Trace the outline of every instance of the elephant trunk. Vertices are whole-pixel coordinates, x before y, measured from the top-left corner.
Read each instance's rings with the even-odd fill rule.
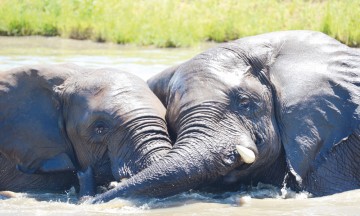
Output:
[[[235,168],[241,166],[248,167],[257,161],[258,154],[258,150],[254,142],[247,133],[243,132],[237,135],[240,140],[236,141],[233,136],[223,137],[218,131],[219,136],[212,135],[204,128],[200,133],[198,129],[192,129],[189,127],[186,133],[180,134],[178,139],[174,147],[163,158],[149,166],[111,190],[94,198],[91,202],[95,203],[108,201],[117,197],[157,197],[159,198],[169,196],[192,189],[196,189],[207,184],[214,182]]]
[[[131,177],[140,171],[146,168],[156,161],[157,161],[164,157],[172,147],[170,139],[167,130],[166,122],[161,118],[149,115],[147,116],[142,116],[132,120],[126,125],[127,133],[119,143],[127,143],[124,145],[115,145],[109,146],[109,153],[112,163],[112,173],[116,180],[119,181],[124,178],[129,178]],[[117,144],[116,140],[113,144]]]
[[[215,170],[209,169],[212,159],[209,152],[200,150],[198,146],[194,145],[192,149],[187,147],[190,145],[177,145],[176,147],[169,151],[170,152],[159,161],[154,163],[150,166],[119,185],[115,188],[94,198],[91,203],[106,202],[117,197],[164,197],[174,195],[177,193],[186,191],[197,187],[208,180]]]

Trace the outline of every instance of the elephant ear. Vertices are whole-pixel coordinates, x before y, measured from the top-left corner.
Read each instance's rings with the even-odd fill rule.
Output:
[[[0,96],[1,119],[0,126],[0,138],[1,142],[0,147],[1,152],[16,163],[19,170],[26,173],[39,173],[58,172],[75,169],[68,153],[71,152],[71,147],[67,142],[62,130],[61,113],[61,106],[59,98],[53,93],[52,85],[60,82],[61,78],[53,75],[63,72],[61,71],[56,71],[55,67],[49,67],[31,66],[33,67],[19,68],[5,72],[4,71],[0,88],[6,88],[6,91],[1,91]]]
[[[169,92],[169,83],[174,74],[179,67],[181,65],[178,65],[171,67],[161,72],[150,78],[147,82],[147,83],[149,87],[160,100],[165,107],[167,107],[167,99]]]
[[[273,90],[273,94],[276,119],[290,172],[294,175],[300,186],[304,186],[303,181],[312,173],[316,172],[317,167],[327,158],[332,148],[350,135],[355,124],[354,115],[357,105],[352,98],[358,98],[358,92],[351,92],[358,87],[345,80],[352,80],[351,73],[342,73],[337,66],[338,59],[346,59],[347,48],[335,40],[321,33],[308,31],[292,31],[269,34],[265,37],[272,38],[272,45],[279,51],[272,57],[267,69]],[[345,54],[340,58],[339,54]]]
[[[309,176],[324,159],[332,148],[343,139],[349,136],[352,130],[354,112],[357,108],[356,103],[352,103],[352,98],[358,98],[358,93],[349,91],[349,83],[343,82],[354,78],[346,77],[352,73],[339,73],[337,66],[338,59],[345,59],[349,58],[347,47],[337,41],[321,33],[309,31],[288,31],[271,33],[241,39],[231,44],[237,44],[230,50],[238,50],[239,54],[251,68],[250,72],[262,82],[271,89],[274,108],[273,112],[284,149],[289,170],[295,177],[300,186],[303,186],[303,180]],[[340,53],[345,55],[339,58]],[[348,67],[343,70],[350,70]]]

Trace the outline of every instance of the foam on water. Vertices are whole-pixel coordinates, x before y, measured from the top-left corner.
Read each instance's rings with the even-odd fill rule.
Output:
[[[340,214],[353,215],[358,214],[359,209],[358,204],[360,200],[360,190],[343,193],[325,197],[315,198],[309,198],[309,193],[296,193],[291,191],[292,197],[284,198],[281,189],[268,185],[261,184],[256,187],[249,188],[240,191],[218,194],[199,192],[189,192],[162,199],[134,200],[127,200],[118,198],[106,203],[93,205],[85,203],[80,204],[76,204],[76,196],[73,194],[53,194],[49,193],[43,194],[21,193],[18,197],[0,201],[0,214],[3,215],[34,215],[119,215],[220,215],[218,214],[231,215],[240,213],[249,214],[273,215],[276,214],[289,215],[298,214],[305,215],[336,215]]]

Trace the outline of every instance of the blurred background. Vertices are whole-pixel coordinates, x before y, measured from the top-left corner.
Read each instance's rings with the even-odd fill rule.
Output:
[[[220,0],[85,0],[0,0],[0,35],[7,36],[19,36],[32,35],[55,36],[82,40],[87,39],[99,42],[111,42],[120,44],[151,45],[158,47],[186,47],[193,46],[199,43],[208,41],[223,42],[246,36],[273,31],[299,29],[305,29],[321,31],[333,37],[350,46],[360,46],[360,0]]]

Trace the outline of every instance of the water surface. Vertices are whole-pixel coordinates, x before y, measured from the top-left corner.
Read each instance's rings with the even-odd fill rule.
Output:
[[[77,200],[73,191],[69,191],[63,194],[40,193],[18,193],[16,198],[5,200],[0,200],[0,215],[139,215],[151,216],[156,215],[207,215],[211,216],[226,215],[360,215],[360,190],[352,191],[320,198],[309,198],[309,194],[305,193],[296,194],[285,189],[274,188],[270,186],[260,185],[259,187],[218,195],[202,193],[186,193],[165,199],[154,199],[143,202],[117,199],[108,203],[96,205],[82,204],[77,204]],[[112,44],[95,43],[88,41],[79,41],[57,38],[31,37],[0,37],[0,71],[23,65],[34,64],[52,64],[69,62],[88,67],[113,67],[136,74],[145,80],[168,67],[185,61],[213,44],[208,44],[193,48],[169,49],[142,48]]]
[[[144,79],[148,78],[154,74],[160,72],[170,66],[176,64],[180,63],[190,58],[208,47],[212,46],[212,44],[206,44],[191,48],[176,48],[160,49],[145,47],[140,48],[130,45],[121,45],[109,43],[96,43],[89,41],[81,41],[51,37],[48,38],[35,36],[25,37],[0,37],[0,70],[9,69],[18,66],[33,64],[52,64],[68,62],[88,67],[113,67],[136,74]]]

